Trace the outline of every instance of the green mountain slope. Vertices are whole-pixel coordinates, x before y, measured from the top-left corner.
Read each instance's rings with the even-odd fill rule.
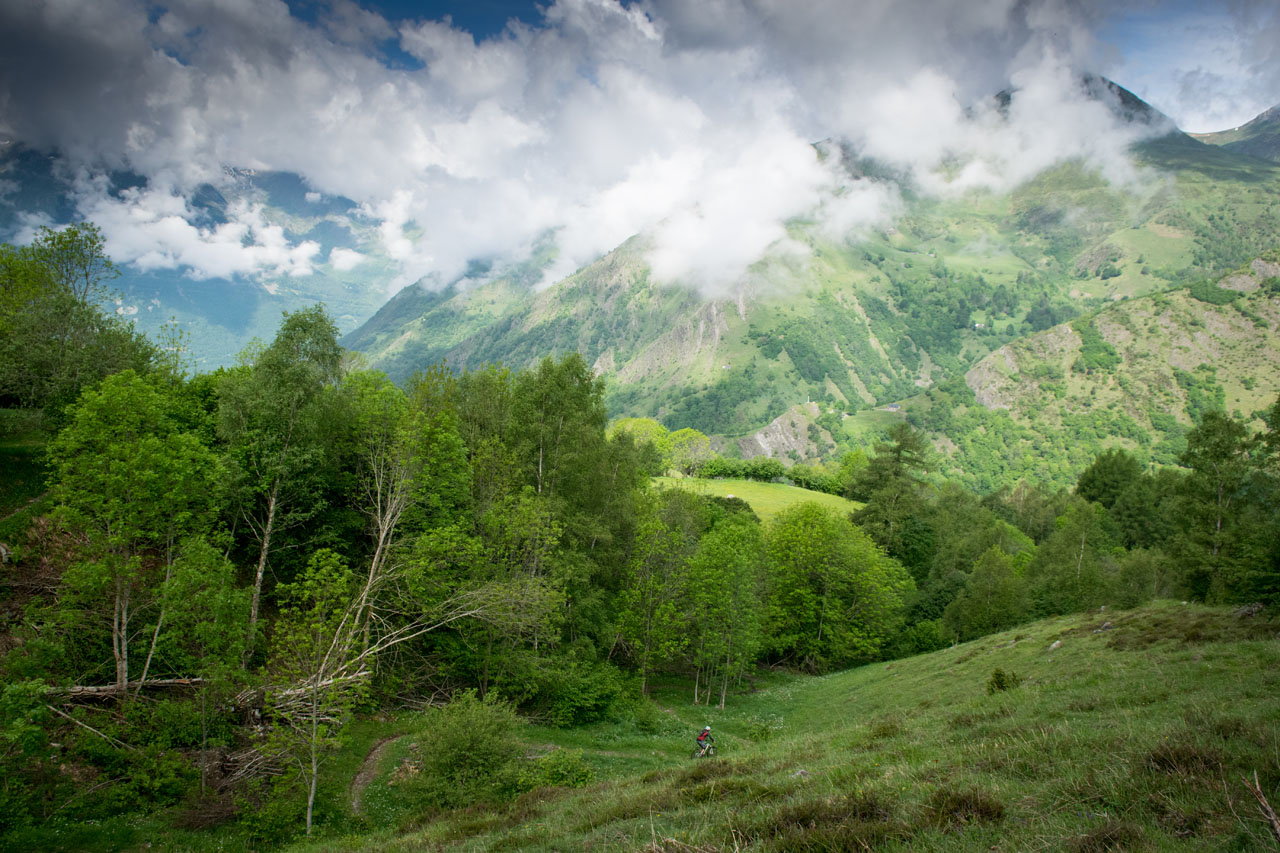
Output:
[[[1061,163],[1004,195],[973,193],[946,201],[920,197],[903,185],[906,209],[892,227],[846,244],[825,239],[811,223],[792,222],[789,237],[808,248],[808,257],[767,258],[756,265],[733,298],[705,299],[692,289],[651,280],[645,242],[637,237],[556,285],[536,291],[536,266],[434,293],[415,286],[401,292],[343,344],[363,351],[397,380],[440,358],[461,369],[499,361],[518,367],[557,353],[578,350],[607,379],[611,414],[659,417],[669,428],[695,427],[750,455],[762,453],[793,459],[838,453],[852,438],[848,415],[917,397],[926,389],[959,391],[972,368],[998,349],[1118,302],[1222,275],[1280,245],[1280,167],[1172,132],[1134,148],[1139,178],[1116,187],[1077,162]],[[975,479],[993,487],[1030,474],[1065,483],[1089,461],[1072,448],[1097,448],[1098,441],[1055,447],[1026,460],[1015,447],[994,448],[1001,458]],[[960,446],[971,423],[955,425],[941,410],[961,410],[970,403],[963,393],[932,408],[941,447]],[[1242,387],[1245,364],[1221,363],[1215,382]],[[1012,441],[1033,444],[1041,426],[1030,408],[1016,425],[1031,432]],[[762,438],[780,417],[794,423],[785,442]],[[1140,335],[1131,346],[1135,358],[1147,344],[1160,353],[1165,343]],[[1125,420],[1098,428],[1103,436],[1131,426]],[[1135,431],[1149,428],[1152,418],[1129,415]],[[1062,432],[1062,418],[1045,422],[1046,435]],[[1087,376],[1069,393],[1084,394],[1094,377]],[[817,406],[811,416],[793,408],[811,401]],[[1239,402],[1249,412],[1255,401],[1248,395]],[[1170,436],[1157,426],[1156,444]]]
[[[1273,366],[1280,360],[1280,253],[1270,253],[1214,284],[1202,282],[1180,289],[1128,300],[1002,347],[980,360],[964,374],[964,385],[935,388],[902,404],[902,410],[932,430],[950,461],[951,473],[982,489],[1028,477],[1064,485],[1104,447],[1123,447],[1157,463],[1173,464],[1184,445],[1183,436],[1204,409],[1220,408],[1249,419],[1280,396],[1280,375]]]
[[[1245,154],[1275,162],[1280,162],[1280,104],[1259,115],[1249,122],[1237,128],[1212,133],[1192,134],[1193,137],[1208,144],[1217,145],[1234,152]]]
[[[529,749],[580,748],[598,781],[583,789],[543,788],[506,805],[436,814],[405,835],[389,830],[325,841],[325,850],[884,850],[1268,850],[1268,829],[1242,778],[1256,773],[1265,797],[1280,799],[1280,650],[1275,619],[1167,602],[1136,610],[1052,619],[934,653],[817,678],[789,678],[749,695],[731,697],[725,711],[689,706],[686,695],[659,689],[654,698],[665,707],[641,726],[630,720],[578,730],[529,729]],[[689,761],[692,733],[711,723],[722,752],[715,760]],[[394,814],[396,767],[393,762],[366,795]]]

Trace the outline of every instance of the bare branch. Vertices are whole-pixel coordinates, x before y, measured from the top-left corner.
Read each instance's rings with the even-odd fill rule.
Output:
[[[1267,800],[1259,784],[1257,772],[1255,769],[1252,784],[1247,778],[1241,777],[1244,784],[1257,800],[1261,811],[1268,823],[1271,831],[1276,840],[1280,843],[1280,819]]]
[[[120,749],[124,749],[137,752],[137,748],[106,734],[91,726],[71,716],[60,709],[52,705],[45,705],[48,709],[57,715],[89,731],[113,746]]]

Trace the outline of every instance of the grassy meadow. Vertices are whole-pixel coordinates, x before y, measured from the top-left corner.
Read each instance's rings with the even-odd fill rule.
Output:
[[[1225,609],[1163,602],[1136,610],[1051,619],[938,652],[817,678],[773,675],[730,695],[726,710],[691,705],[687,684],[662,683],[634,718],[573,731],[531,727],[524,734],[530,750],[581,749],[597,776],[583,789],[540,788],[508,804],[427,815],[397,813],[388,780],[397,760],[390,750],[365,796],[366,806],[397,825],[299,844],[296,850],[639,850],[672,851],[789,850],[1267,850],[1275,845],[1242,778],[1257,772],[1263,792],[1280,800],[1280,623],[1262,616],[1239,617]],[[692,734],[706,722],[717,732],[720,757],[690,761]]]
[[[661,488],[680,488],[711,496],[733,496],[746,501],[762,522],[767,523],[780,512],[788,507],[801,502],[812,502],[845,513],[859,509],[862,504],[837,496],[777,483],[767,483],[743,479],[711,479],[668,477],[655,477],[652,481]]]

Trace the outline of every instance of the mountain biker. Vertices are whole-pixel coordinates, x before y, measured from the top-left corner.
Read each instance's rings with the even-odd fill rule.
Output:
[[[710,744],[714,743],[714,739],[711,735],[711,728],[708,724],[697,736],[696,740],[699,751],[704,754]]]

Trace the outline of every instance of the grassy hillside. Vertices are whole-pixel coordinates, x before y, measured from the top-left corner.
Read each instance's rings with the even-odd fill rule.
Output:
[[[713,496],[734,496],[746,501],[762,522],[768,522],[781,511],[797,503],[814,502],[843,513],[851,512],[862,507],[859,503],[837,496],[781,484],[739,479],[711,479],[656,477],[653,482],[663,488],[678,488]]]
[[[746,696],[731,696],[726,711],[693,707],[677,685],[657,690],[654,718],[570,731],[530,727],[524,735],[530,749],[579,748],[596,772],[596,782],[581,790],[539,789],[505,806],[428,815],[399,815],[402,827],[327,839],[299,850],[867,850],[1263,850],[1270,844],[1256,804],[1240,779],[1256,772],[1266,797],[1280,801],[1280,622],[1261,616],[1235,616],[1230,611],[1166,602],[1137,610],[1052,619],[935,653],[818,678],[778,678]],[[394,815],[394,787],[385,787],[398,762],[390,753],[367,793],[370,811],[381,797],[383,815]],[[722,756],[693,763],[688,757],[692,734],[706,721],[714,726]],[[1000,670],[1006,690],[990,686]]]

